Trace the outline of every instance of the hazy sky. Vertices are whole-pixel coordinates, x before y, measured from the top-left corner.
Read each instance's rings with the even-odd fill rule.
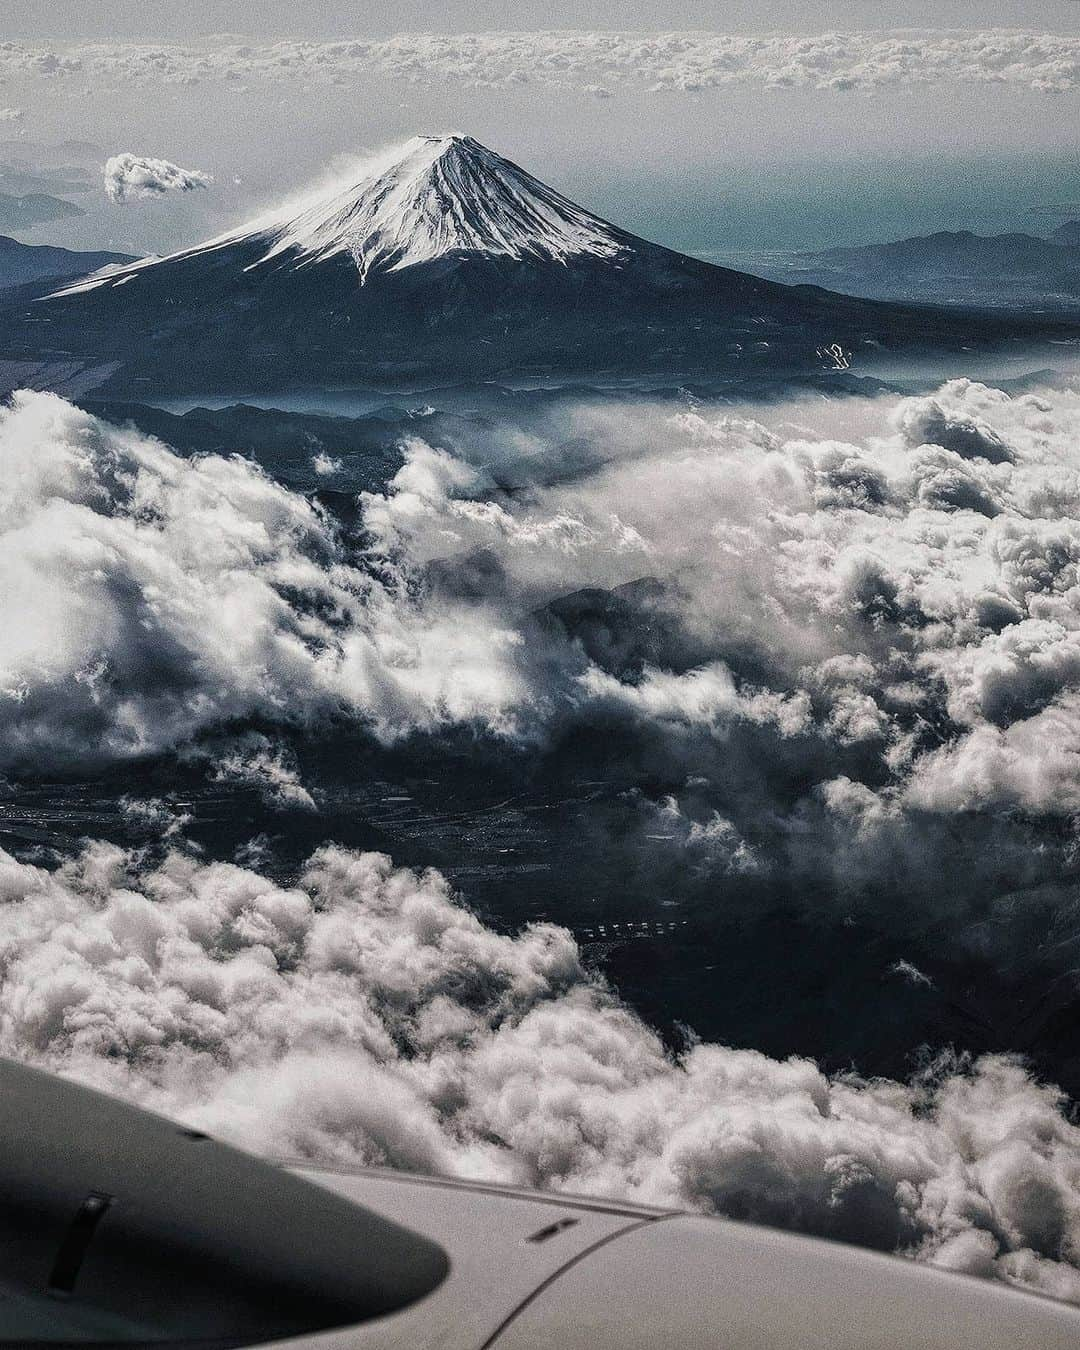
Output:
[[[22,3],[4,18],[0,77],[0,138],[22,143],[0,153],[36,165],[50,158],[49,145],[71,138],[90,143],[80,154],[89,169],[119,151],[159,157],[214,176],[209,190],[111,206],[97,191],[80,195],[87,218],[34,232],[57,242],[163,249],[218,228],[318,174],[331,161],[422,131],[467,130],[590,206],[646,234],[693,249],[799,246],[967,224],[992,230],[1025,223],[1029,209],[1080,202],[1076,129],[1080,124],[1080,0],[786,0],[766,5],[757,0],[594,0],[587,10],[566,0],[509,5],[488,0],[347,5],[329,0],[198,0]]]
[[[622,29],[719,29],[754,33],[776,30],[810,32],[820,28],[985,27],[1006,25],[1080,32],[1079,0],[771,0],[592,0],[586,9],[578,0],[516,0],[512,6],[504,0],[392,0],[388,3],[345,3],[335,0],[199,0],[181,5],[172,0],[53,0],[47,5],[17,0],[4,22],[5,38],[110,39],[139,38],[182,40],[227,31],[259,36],[338,37],[357,34],[380,36],[409,29],[448,32],[475,29],[593,28]]]

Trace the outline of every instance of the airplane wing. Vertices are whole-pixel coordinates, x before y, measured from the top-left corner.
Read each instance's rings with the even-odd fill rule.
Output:
[[[101,1094],[15,1063],[0,1061],[0,1347],[169,1347],[210,1350],[270,1344],[302,1350],[791,1350],[1073,1350],[1080,1345],[1080,1309],[997,1284],[935,1270],[900,1258],[740,1223],[619,1203],[371,1170],[349,1173],[274,1165]]]

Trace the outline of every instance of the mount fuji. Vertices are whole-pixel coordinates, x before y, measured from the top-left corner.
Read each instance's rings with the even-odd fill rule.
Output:
[[[406,382],[417,379],[525,377],[539,375],[741,375],[843,368],[884,349],[914,352],[1002,342],[1015,333],[1001,319],[856,300],[812,287],[791,287],[708,264],[638,238],[581,208],[525,171],[467,136],[416,137],[351,181],[310,195],[196,247],[102,270],[51,292],[22,290],[0,310],[0,358],[16,382],[30,371],[38,384],[80,372],[81,388],[139,397]]]

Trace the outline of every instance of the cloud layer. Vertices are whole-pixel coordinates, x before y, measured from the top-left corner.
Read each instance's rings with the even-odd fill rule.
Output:
[[[544,436],[591,447],[572,483],[502,490],[498,475],[540,471],[560,457],[546,439],[506,435],[502,462],[475,469],[462,458],[413,440],[385,494],[361,494],[362,546],[343,534],[333,518],[241,458],[181,457],[138,433],[108,427],[51,395],[20,394],[0,416],[0,605],[16,606],[0,630],[0,767],[118,759],[176,748],[231,719],[255,717],[303,729],[346,717],[385,741],[460,725],[524,745],[549,741],[570,726],[606,719],[707,771],[718,755],[747,750],[746,793],[762,756],[813,783],[802,809],[879,835],[901,828],[904,819],[989,811],[1070,820],[1080,808],[1079,482],[1074,465],[1080,397],[1067,391],[1015,397],[959,380],[930,397],[797,406],[776,426],[667,406],[574,409]],[[651,622],[649,644],[598,647],[594,626],[543,606],[583,586],[610,587],[652,576],[648,596],[626,599],[625,632]],[[743,802],[749,821],[766,803]]]
[[[883,821],[907,810],[942,814],[998,809],[1071,818],[1080,805],[1075,785],[1080,752],[1077,569],[1080,553],[1075,445],[1080,431],[1080,396],[1064,391],[1016,397],[967,381],[953,381],[931,397],[840,404],[827,413],[800,406],[775,429],[737,417],[655,411],[570,426],[614,458],[572,483],[499,502],[439,453],[415,445],[385,498],[367,498],[367,522],[386,551],[422,561],[453,550],[497,559],[502,587],[530,607],[575,585],[609,586],[648,574],[665,580],[645,613],[673,624],[676,634],[633,669],[593,650],[585,668],[567,673],[561,716],[609,714],[679,739],[732,741],[740,729],[771,740],[770,760],[792,753],[808,767],[848,759],[848,771],[819,785],[827,810]],[[861,807],[843,785],[860,777]],[[532,711],[543,710],[542,692],[533,685]]]
[[[103,171],[105,193],[109,200],[115,203],[159,197],[169,193],[181,193],[210,186],[212,176],[198,170],[185,169],[166,160],[127,153],[111,156],[106,162]]]
[[[52,395],[19,394],[0,422],[0,773],[90,771],[175,752],[222,784],[318,820],[321,748],[349,737],[428,760],[466,748],[572,781],[602,779],[615,795],[564,843],[648,904],[667,893],[698,915],[766,912],[778,903],[824,920],[861,919],[913,961],[976,961],[1018,983],[994,1011],[994,1044],[1038,1046],[1039,1026],[1076,1000],[1080,731],[1078,394],[1060,390],[1015,396],[960,380],[927,397],[780,404],[753,419],[680,401],[567,404],[534,429],[459,427],[458,454],[410,439],[384,492],[340,497],[348,525],[241,458],[181,457],[137,432],[109,427]],[[1022,992],[1046,988],[1039,1013]]]
[[[410,597],[405,572],[373,568],[367,558],[344,548],[330,520],[302,497],[278,486],[249,461],[211,456],[185,460],[147,437],[108,427],[51,395],[19,394],[0,416],[0,530],[7,548],[1,564],[7,637],[0,645],[0,692],[6,724],[0,735],[0,762],[33,767],[120,759],[174,748],[229,719],[259,716],[298,727],[349,715],[387,736],[453,721],[498,720],[500,704],[526,700],[526,690],[501,656],[521,639],[488,623],[484,612],[426,611]]]
[[[298,758],[245,719],[297,738],[347,726],[387,743],[453,735],[543,757],[597,736],[648,772],[621,800],[620,843],[644,869],[669,867],[730,909],[768,888],[848,915],[869,904],[905,934],[974,913],[972,958],[1000,942],[1014,964],[1036,949],[1054,966],[1054,997],[1074,981],[1080,600],[1080,394],[1058,390],[1018,396],[957,380],[926,397],[793,403],[743,416],[682,401],[568,405],[530,431],[503,426],[457,455],[412,439],[387,490],[350,501],[345,524],[241,458],[182,457],[136,432],[109,427],[52,395],[21,393],[0,416],[0,764],[11,770],[109,763],[176,750],[207,760],[212,776],[308,814],[318,810],[319,786],[301,781]],[[329,846],[313,854],[294,886],[175,847],[185,821],[163,803],[130,799],[124,810],[157,825],[172,853],[136,855],[99,843],[51,871],[0,853],[0,1051],[81,1076],[263,1151],[336,1163],[378,1162],[685,1205],[822,1232],[1080,1300],[1080,1138],[1058,1095],[1006,1056],[941,1062],[911,1083],[826,1078],[812,1063],[700,1043],[673,1059],[651,1031],[586,972],[568,932],[542,924],[513,937],[493,932],[455,902],[442,878]],[[931,990],[922,959],[896,962],[891,977]]]
[[[764,1221],[909,1254],[919,1259],[1080,1301],[1080,1131],[1063,1117],[1058,1095],[1000,1056],[969,1066],[943,1062],[912,1084],[825,1078],[812,1063],[700,1043],[673,1059],[651,1031],[584,972],[570,934],[549,924],[530,927],[516,937],[495,934],[457,904],[439,874],[395,869],[385,856],[322,848],[311,857],[294,887],[285,888],[250,870],[173,852],[157,865],[98,843],[52,874],[0,854],[0,1051],[90,1081],[241,1144],[273,1155],[341,1165],[378,1164],[610,1195]]]
[[[604,97],[623,90],[695,93],[736,84],[843,91],[951,83],[994,84],[1054,93],[1080,88],[1080,37],[1007,28],[980,31],[908,30],[897,32],[832,32],[810,35],[748,36],[711,32],[567,31],[399,34],[385,40],[285,41],[269,44],[223,41],[210,46],[85,44],[65,47],[0,43],[0,72],[48,77],[77,77],[128,84],[224,82],[238,88],[250,81],[278,83],[293,79],[332,85],[370,76],[417,83],[449,82],[490,89],[546,86]]]

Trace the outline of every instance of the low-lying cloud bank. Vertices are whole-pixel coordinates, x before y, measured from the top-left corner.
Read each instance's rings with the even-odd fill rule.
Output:
[[[414,603],[405,573],[381,570],[343,546],[331,521],[301,496],[282,488],[246,459],[211,456],[184,460],[150,438],[108,427],[52,395],[19,394],[0,416],[0,517],[3,636],[0,640],[0,763],[34,769],[105,762],[172,749],[227,720],[257,716],[301,727],[343,716],[361,719],[381,734],[491,716],[501,701],[525,700],[526,690],[512,676],[496,691],[499,652],[521,640],[486,624],[484,614],[447,611],[442,620]]]
[[[181,193],[208,187],[213,180],[211,176],[199,170],[186,169],[164,159],[137,155],[126,152],[110,157],[105,163],[103,171],[105,193],[109,200],[117,204],[133,200],[150,199],[172,193]]]
[[[81,857],[50,873],[0,853],[0,1052],[89,1081],[261,1152],[336,1165],[376,1164],[612,1195],[753,1219],[858,1242],[1080,1301],[1080,1130],[1066,1120],[1056,1091],[1033,1081],[1016,1061],[992,1056],[970,1066],[945,1063],[912,1084],[825,1078],[811,1062],[699,1043],[672,1058],[650,1030],[582,969],[574,942],[560,927],[538,924],[513,937],[493,933],[455,901],[440,875],[396,869],[385,856],[324,848],[312,855],[295,886],[286,889],[251,870],[172,852],[156,865],[105,844],[90,844]]]
[[[242,90],[246,81],[278,84],[293,79],[333,86],[369,76],[424,84],[439,80],[485,89],[514,89],[526,85],[555,87],[603,97],[626,90],[695,93],[733,85],[869,92],[886,88],[947,83],[995,84],[1060,94],[1080,87],[1080,37],[1007,28],[965,31],[941,29],[749,36],[715,32],[595,31],[493,31],[478,33],[402,33],[382,40],[286,41],[271,43],[216,41],[212,46],[128,43],[59,45],[8,43],[0,45],[0,73],[132,83],[198,84],[208,82]]]
[[[347,722],[386,742],[462,729],[520,747],[552,747],[581,728],[610,727],[630,740],[670,786],[647,810],[664,810],[673,844],[758,874],[864,876],[877,859],[918,887],[933,829],[971,843],[972,876],[988,863],[977,822],[1025,835],[1002,868],[1011,886],[1072,874],[1080,776],[1080,394],[1059,391],[1017,396],[958,380],[929,397],[792,404],[769,413],[771,424],[671,404],[576,408],[543,437],[508,433],[502,461],[483,468],[414,440],[384,494],[362,493],[353,531],[243,458],[181,457],[139,433],[109,427],[52,395],[20,393],[0,418],[0,770],[37,772],[171,751],[245,718],[305,732]],[[580,470],[571,481],[544,485],[572,443]],[[262,778],[284,772],[267,751]]]

